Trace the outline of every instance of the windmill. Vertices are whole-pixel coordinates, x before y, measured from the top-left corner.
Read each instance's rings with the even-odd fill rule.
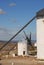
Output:
[[[26,31],[23,31],[25,35],[27,42],[27,44],[31,46],[34,51],[34,46],[32,45],[31,38],[31,33],[30,31],[30,36],[28,37],[26,33],[24,32]]]

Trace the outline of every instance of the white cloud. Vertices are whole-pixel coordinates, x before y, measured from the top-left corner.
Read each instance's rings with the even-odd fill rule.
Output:
[[[16,3],[10,3],[9,5],[10,7],[15,6],[16,6]]]
[[[10,31],[5,28],[0,28],[0,35],[10,35],[9,32]]]
[[[13,19],[8,19],[9,22],[15,23],[16,21],[16,19],[12,18]]]
[[[11,31],[5,28],[0,27],[0,40],[9,40],[12,36]]]
[[[0,27],[0,40],[8,40],[12,38],[10,37],[12,37],[18,32],[14,30],[10,30],[5,28]],[[20,34],[13,39],[13,40],[17,40],[21,39],[22,36]]]
[[[14,30],[13,29],[11,30],[4,28],[0,27],[0,40],[8,40],[12,37],[18,32]],[[13,40],[24,40],[25,38],[23,32],[20,33],[20,34],[16,36]],[[36,33],[33,33],[32,36],[32,40],[36,40]],[[24,37],[24,38],[23,39],[23,37]]]
[[[7,29],[5,28],[1,28],[0,26],[0,35],[3,35],[1,36],[6,35],[8,37],[9,36],[13,36],[16,32],[17,31]]]
[[[0,14],[5,14],[6,12],[4,10],[0,8]]]

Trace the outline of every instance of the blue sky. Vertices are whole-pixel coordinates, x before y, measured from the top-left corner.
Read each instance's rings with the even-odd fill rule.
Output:
[[[22,26],[24,26],[32,17],[36,15],[36,12],[43,8],[44,8],[44,0],[0,0],[0,40],[9,40],[16,32],[22,28]],[[35,41],[36,37],[36,20],[34,20],[28,27],[24,29],[28,36],[29,35],[31,31],[32,34],[32,39],[34,39]],[[17,39],[15,40],[23,40],[21,39],[25,38],[25,36],[23,32],[23,31],[13,40]]]

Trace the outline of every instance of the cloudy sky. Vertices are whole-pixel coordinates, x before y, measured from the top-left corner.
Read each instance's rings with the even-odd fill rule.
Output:
[[[44,0],[0,0],[0,40],[8,40],[14,35],[16,35],[14,34],[22,28],[22,26],[23,26],[34,16],[35,16],[37,11],[43,8],[44,8]],[[32,35],[32,39],[36,40],[36,20],[34,20],[28,27],[23,30],[28,34],[26,35],[29,35],[31,31]],[[23,40],[21,39],[25,38],[25,36],[23,32],[23,31],[13,40],[17,39],[15,40]]]

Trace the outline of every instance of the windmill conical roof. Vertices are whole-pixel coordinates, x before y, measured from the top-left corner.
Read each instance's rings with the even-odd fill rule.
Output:
[[[43,17],[44,15],[44,8],[40,10],[37,12],[37,17]]]

